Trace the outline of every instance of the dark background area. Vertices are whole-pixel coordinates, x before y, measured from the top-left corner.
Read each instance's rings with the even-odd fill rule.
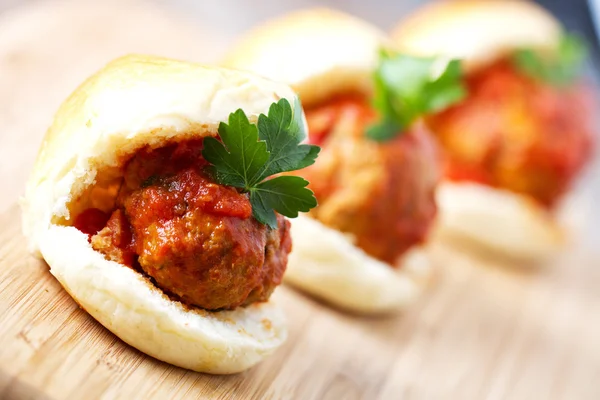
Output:
[[[600,51],[592,14],[588,1],[584,0],[538,0],[536,2],[544,6],[562,21],[568,31],[576,32],[586,38],[590,51],[590,58],[596,71],[600,71]]]

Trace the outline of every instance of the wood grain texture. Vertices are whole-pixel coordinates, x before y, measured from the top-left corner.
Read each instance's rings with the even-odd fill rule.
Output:
[[[435,244],[432,249],[438,272],[434,283],[420,303],[404,315],[382,318],[366,318],[337,312],[285,287],[277,292],[289,318],[290,336],[286,344],[269,359],[247,372],[232,376],[213,376],[186,371],[152,359],[123,343],[78,307],[50,274],[45,263],[28,256],[19,226],[19,210],[15,206],[0,218],[0,398],[107,399],[167,399],[190,398],[251,399],[599,399],[600,394],[600,271],[597,264],[583,255],[563,256],[545,270],[519,272],[504,265],[453,251],[441,244]]]

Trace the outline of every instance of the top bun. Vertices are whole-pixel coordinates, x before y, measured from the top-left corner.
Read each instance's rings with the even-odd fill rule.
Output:
[[[531,48],[543,52],[551,52],[556,49],[562,32],[561,24],[549,13],[541,7],[531,2],[515,0],[454,0],[434,3],[424,7],[399,23],[392,33],[392,37],[400,51],[419,56],[441,56],[463,59],[466,71],[476,69],[504,56],[515,49],[522,48]]]
[[[230,113],[240,108],[244,110],[250,120],[256,120],[261,113],[267,113],[270,105],[282,98],[287,98],[293,106],[296,96],[287,85],[276,83],[242,72],[148,56],[128,56],[113,61],[85,82],[63,103],[45,137],[26,188],[26,195],[22,202],[23,211],[23,230],[29,241],[30,251],[39,256],[39,238],[52,224],[71,225],[75,214],[84,209],[94,207],[107,211],[111,210],[116,194],[121,164],[133,153],[144,146],[159,147],[170,141],[215,135],[220,122],[227,121]]]
[[[371,74],[377,63],[379,47],[388,44],[384,33],[368,23],[346,14],[329,9],[320,8],[296,12],[268,22],[246,34],[224,59],[223,65],[233,68],[247,70],[272,79],[290,84],[298,93],[304,105],[313,104],[339,92],[355,91],[369,91],[371,87]]]

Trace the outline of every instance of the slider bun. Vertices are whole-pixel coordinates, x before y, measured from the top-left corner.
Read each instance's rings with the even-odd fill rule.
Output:
[[[437,192],[437,199],[439,207],[438,233],[466,240],[508,257],[535,262],[548,258],[558,250],[563,242],[563,234],[552,215],[527,197],[508,191],[489,187],[474,183],[457,183],[445,182],[439,185]]]
[[[370,91],[372,86],[372,73],[378,62],[378,50],[389,43],[383,32],[368,23],[346,14],[325,8],[318,8],[298,12],[270,21],[246,34],[242,39],[224,59],[223,65],[234,68],[247,70],[272,79],[288,83],[296,90],[305,106],[313,105],[336,94],[354,91]],[[414,249],[405,256],[400,269],[396,269],[371,257],[354,245],[346,235],[330,228],[311,218],[301,216],[293,221],[291,229],[293,246],[284,280],[310,294],[331,304],[350,311],[362,313],[384,313],[400,310],[413,302],[422,291],[426,284],[431,271],[429,261],[421,249]]]
[[[368,314],[387,313],[402,310],[415,301],[427,285],[432,271],[429,260],[423,249],[416,247],[404,255],[398,268],[394,268],[369,256],[359,248],[353,245],[348,236],[336,230],[327,227],[316,220],[305,216],[300,216],[293,221],[291,231],[294,247],[289,259],[288,268],[284,277],[284,281],[322,300],[349,311]]]
[[[561,35],[561,26],[554,17],[540,6],[528,1],[510,0],[452,0],[436,2],[422,8],[399,23],[391,35],[399,51],[418,56],[444,56],[463,59],[465,69],[472,70],[487,64],[517,48],[532,48],[543,52],[552,51],[556,48]]]
[[[344,13],[324,8],[316,8],[292,13],[280,18],[272,20],[245,34],[222,61],[224,66],[250,71],[277,81],[288,83],[296,90],[305,106],[313,104],[327,98],[333,94],[355,90],[359,91],[370,90],[372,72],[377,63],[379,47],[387,43],[384,33],[368,23]]]
[[[152,57],[128,56],[114,61],[84,83],[63,103],[45,137],[22,202],[24,232],[32,252],[45,258],[52,273],[75,300],[103,325],[129,344],[148,354],[178,366],[209,373],[235,373],[254,365],[280,345],[287,338],[284,320],[275,306],[269,302],[225,312],[210,312],[185,308],[178,302],[172,301],[144,277],[126,266],[108,260],[91,248],[86,235],[71,226],[76,215],[86,208],[95,206],[109,212],[113,207],[118,186],[122,178],[122,164],[137,150],[145,146],[159,147],[171,141],[214,135],[221,121],[227,121],[229,114],[241,107],[253,121],[261,113],[266,113],[272,103],[285,96],[293,105],[296,97],[289,87],[241,72]]]

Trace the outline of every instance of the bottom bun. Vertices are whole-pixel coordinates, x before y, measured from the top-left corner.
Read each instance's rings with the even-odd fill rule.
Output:
[[[90,246],[85,235],[73,227],[52,226],[41,239],[40,246],[42,254],[50,266],[50,270],[76,302],[104,326],[130,345],[151,356],[174,365],[196,371],[219,374],[237,373],[251,367],[263,359],[283,343],[287,335],[284,318],[279,309],[271,302],[256,304],[231,311],[214,312],[186,308],[180,303],[169,298],[146,278],[129,267],[107,260]]]
[[[355,312],[366,313],[383,313],[401,310],[413,302],[423,290],[430,278],[431,270],[429,259],[423,250],[417,247],[412,249],[402,258],[400,268],[396,269],[387,264],[373,258],[354,245],[348,236],[336,230],[327,227],[314,219],[304,216],[300,216],[292,222],[291,234],[293,241],[293,249],[290,255],[284,281],[316,297],[336,306]]]
[[[532,261],[539,261],[552,255],[560,246],[563,241],[563,234],[552,215],[527,197],[507,191],[473,183],[455,183],[445,182],[438,187],[437,198],[439,208],[438,229],[441,234],[448,234],[465,238],[490,250],[501,253],[506,256]]]

